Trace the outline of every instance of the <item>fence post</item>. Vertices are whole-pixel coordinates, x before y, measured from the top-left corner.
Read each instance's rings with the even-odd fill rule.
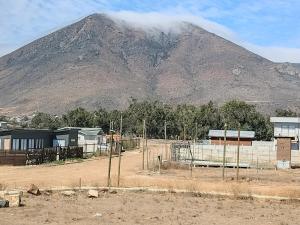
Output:
[[[164,124],[164,131],[165,145],[165,159],[167,160],[168,159],[167,146],[167,123],[165,119]]]
[[[121,112],[120,127],[120,138],[118,148],[119,146],[119,154],[118,169],[118,176],[117,185],[119,188],[120,180],[120,175],[121,163],[121,159],[122,143],[122,129],[123,117]]]
[[[144,118],[143,123],[143,142],[142,157],[142,167],[143,171],[144,169],[145,165],[144,167],[145,155],[145,124],[146,122]]]
[[[109,160],[108,173],[107,184],[107,185],[110,189],[111,183],[111,178],[110,180],[111,170],[111,164],[112,156],[113,144],[112,146],[113,142],[113,132],[114,134],[113,130],[109,131],[111,132],[111,141],[110,145]]]
[[[223,181],[225,178],[225,165],[226,161],[225,163],[226,159],[226,141],[227,129],[227,125],[225,122],[224,137],[224,144],[223,157],[223,161],[222,176]]]
[[[239,178],[239,164],[240,150],[240,125],[239,123],[238,132],[238,141],[237,156],[237,164],[236,179],[238,182]]]

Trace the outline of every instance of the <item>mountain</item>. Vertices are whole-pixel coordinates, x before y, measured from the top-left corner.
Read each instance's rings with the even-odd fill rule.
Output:
[[[105,107],[109,109],[127,107],[129,98],[146,99],[158,99],[168,103],[184,103],[201,104],[212,100],[219,103],[232,99],[239,99],[258,104],[262,110],[281,107],[290,107],[295,108],[300,106],[300,71],[292,64],[274,63],[214,34],[194,25],[184,22],[177,25],[179,30],[166,32],[157,28],[149,29],[142,29],[103,14],[94,14],[82,20],[39,39],[7,55],[0,58],[0,106],[2,113],[27,114],[37,110],[54,113],[61,113],[78,106],[94,109],[101,107]]]

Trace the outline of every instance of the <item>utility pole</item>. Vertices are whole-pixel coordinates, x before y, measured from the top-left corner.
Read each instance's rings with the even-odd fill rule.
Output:
[[[167,123],[165,119],[164,124],[164,130],[165,144],[165,152],[166,160],[168,158],[167,147]]]
[[[109,160],[108,175],[107,181],[107,185],[110,189],[111,183],[111,178],[110,180],[111,174],[111,162],[112,158],[113,142],[113,137],[114,131],[112,130],[110,130],[111,136],[110,149],[109,156]]]
[[[238,129],[238,141],[237,156],[237,164],[236,177],[237,182],[239,179],[239,164],[240,150],[240,124],[239,122]]]
[[[227,123],[225,123],[224,130],[224,143],[223,158],[223,163],[222,176],[223,181],[225,178],[225,171],[226,155],[226,143],[227,127]]]
[[[119,147],[119,155],[118,170],[118,180],[117,185],[119,188],[120,180],[120,176],[121,164],[121,160],[122,144],[122,133],[123,117],[122,113],[121,111],[120,126],[120,132],[119,130],[120,134]]]
[[[148,171],[149,169],[149,155],[147,141],[147,131],[146,122],[145,124],[145,143],[146,147],[145,145],[146,149],[146,165]]]
[[[195,130],[195,139],[194,137],[196,143],[198,136],[198,124],[196,121]]]
[[[144,167],[145,155],[144,157],[145,153],[145,124],[146,122],[144,118],[143,123],[143,142],[142,157],[142,168],[144,171]]]

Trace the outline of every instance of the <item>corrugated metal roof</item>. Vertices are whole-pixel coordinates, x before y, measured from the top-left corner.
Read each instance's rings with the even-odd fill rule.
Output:
[[[271,117],[270,120],[270,122],[277,123],[300,123],[300,117]]]
[[[81,128],[83,129],[79,130],[79,134],[86,135],[90,135],[95,136],[103,134],[103,132],[101,128]]]
[[[209,130],[209,137],[224,137],[225,133],[225,131],[223,130]],[[255,132],[253,131],[240,131],[240,138],[252,138],[252,140],[255,136]],[[233,138],[238,138],[238,131],[236,130],[227,130],[226,137]]]

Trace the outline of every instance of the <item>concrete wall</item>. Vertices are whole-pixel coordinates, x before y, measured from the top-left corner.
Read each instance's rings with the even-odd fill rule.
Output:
[[[269,142],[271,143],[260,146],[240,146],[240,163],[248,164],[252,167],[267,168],[273,168],[277,163],[277,152],[276,148],[273,143]],[[224,146],[220,145],[215,145],[191,144],[191,150],[192,154],[195,161],[204,161],[223,162],[223,156]],[[237,157],[237,146],[226,146],[226,162],[231,163],[236,163]],[[181,161],[190,161],[191,155],[189,149],[183,148],[176,152],[176,160]],[[300,151],[292,150],[291,155],[291,161],[292,165],[300,165]],[[174,152],[171,153],[173,154],[172,158],[175,159]]]

